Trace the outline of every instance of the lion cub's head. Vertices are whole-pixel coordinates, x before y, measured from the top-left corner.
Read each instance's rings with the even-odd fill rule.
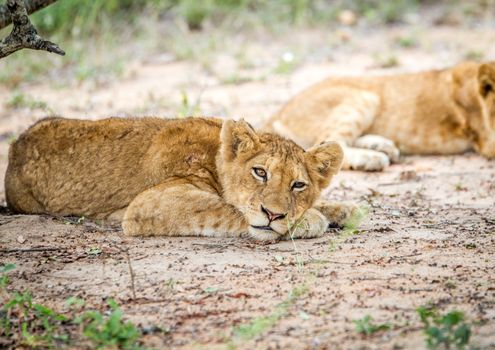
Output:
[[[484,156],[490,158],[495,158],[495,62],[491,62],[482,64],[468,63],[460,64],[454,72],[454,76],[457,87],[456,97],[459,104],[463,109],[464,120],[462,122],[467,133],[473,140],[475,150]]]
[[[478,70],[478,81],[479,91],[482,101],[482,120],[479,126],[480,131],[476,140],[476,144],[475,148],[483,155],[489,158],[495,158],[495,62],[481,64]]]
[[[224,122],[222,129],[220,154],[217,160],[217,166],[224,193],[224,199],[244,214],[249,226],[249,233],[258,240],[274,240],[287,233],[288,229],[305,211],[311,207],[321,192],[329,183],[332,177],[340,168],[343,158],[343,152],[340,146],[334,142],[325,143],[306,151],[291,141],[274,134],[266,133],[257,134],[245,121],[236,122],[229,120]]]

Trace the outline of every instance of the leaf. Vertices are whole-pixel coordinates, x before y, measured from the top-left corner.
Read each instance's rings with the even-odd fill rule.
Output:
[[[93,247],[87,250],[87,252],[88,255],[98,255],[102,253],[102,250],[100,248],[96,247]]]
[[[107,303],[110,307],[112,310],[116,310],[119,309],[119,306],[117,302],[113,299],[108,299]]]
[[[440,322],[444,325],[450,328],[456,325],[464,319],[464,313],[460,311],[454,310],[443,316]]]
[[[302,311],[299,313],[299,317],[304,320],[309,320],[310,318],[309,314],[305,313],[307,312]]]
[[[12,263],[8,263],[0,267],[0,273],[2,273],[2,274],[10,271],[16,268],[16,265]]]
[[[469,326],[465,324],[463,324],[457,328],[454,334],[455,342],[459,345],[463,346],[468,344],[471,334],[471,330]]]
[[[65,302],[66,305],[69,306],[76,305],[74,306],[81,307],[85,305],[85,301],[83,299],[76,297],[72,296],[74,297],[69,297]]]
[[[203,289],[203,292],[206,293],[215,293],[219,291],[219,288],[215,287],[207,287]]]

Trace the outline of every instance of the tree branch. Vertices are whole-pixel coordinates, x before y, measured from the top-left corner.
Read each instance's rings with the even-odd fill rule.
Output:
[[[26,48],[51,52],[61,55],[65,55],[65,52],[56,44],[46,40],[39,36],[36,30],[29,19],[25,4],[23,0],[8,0],[6,5],[10,13],[13,24],[13,28],[8,37],[0,41],[0,58],[5,57],[21,49]],[[42,1],[38,0],[33,2],[41,3]],[[57,0],[48,0],[53,1]]]
[[[58,0],[24,0],[24,1],[28,15],[30,15],[35,12],[57,1]],[[6,5],[0,5],[0,30],[12,23],[11,15]]]

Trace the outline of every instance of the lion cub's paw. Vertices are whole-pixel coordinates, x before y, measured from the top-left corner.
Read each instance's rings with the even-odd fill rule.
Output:
[[[327,230],[329,223],[326,217],[320,212],[314,208],[309,208],[305,213],[301,219],[292,226],[287,235],[286,239],[295,238],[312,238],[321,237]]]
[[[393,141],[378,135],[366,135],[357,139],[354,144],[355,147],[360,148],[368,149],[378,151],[386,154],[389,158],[392,163],[395,163],[399,161],[400,153],[399,149],[396,146]]]
[[[331,227],[343,227],[346,222],[359,210],[359,207],[351,203],[333,202],[325,202],[323,201],[316,204],[315,208],[323,214],[328,220]]]
[[[349,169],[365,171],[381,171],[385,168],[390,165],[389,157],[385,154],[381,152],[370,150],[365,149],[355,148],[346,147],[344,151],[345,156],[344,169]]]

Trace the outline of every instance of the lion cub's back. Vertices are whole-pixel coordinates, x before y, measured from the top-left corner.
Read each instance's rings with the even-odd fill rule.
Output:
[[[114,210],[129,202],[146,180],[141,170],[140,163],[154,136],[167,122],[163,119],[153,118],[129,119],[112,118],[98,121],[88,121],[59,118],[49,118],[40,121],[25,131],[11,147],[9,153],[9,161],[5,182],[7,201],[11,208],[20,212],[49,212],[63,214],[83,213],[93,215],[102,210]]]

